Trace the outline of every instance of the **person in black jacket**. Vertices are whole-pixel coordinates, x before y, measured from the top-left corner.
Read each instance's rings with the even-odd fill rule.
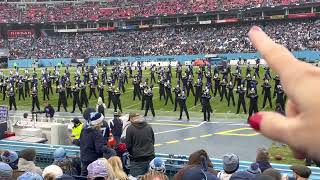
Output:
[[[245,96],[246,90],[243,86],[243,84],[240,85],[242,86],[239,86],[236,92],[237,93],[239,94],[238,99],[237,111],[236,114],[239,114],[240,106],[241,104],[243,108],[245,114],[247,113],[246,109]]]
[[[135,117],[131,119],[132,124],[127,128],[126,135],[126,140],[127,148],[131,156],[130,157],[130,174],[135,177],[140,176],[138,175],[143,175],[147,172],[148,172],[149,167],[149,163],[155,158],[155,152],[154,147],[155,139],[153,130],[151,126],[146,122],[144,118],[140,116]]]
[[[258,111],[258,96],[253,87],[249,93],[248,93],[247,97],[250,98],[249,113],[248,119],[253,113],[257,113]]]
[[[101,127],[103,123],[104,119],[104,116],[100,113],[94,112],[90,114],[90,121],[88,125],[84,126],[83,130],[81,131],[79,143],[80,147],[81,170],[81,176],[87,176],[87,166],[94,161],[104,156],[108,158],[109,157],[116,155],[116,152],[105,145],[106,143],[103,138],[102,132],[101,131]]]
[[[271,86],[269,82],[270,81],[266,79],[263,85],[261,85],[263,89],[262,92],[262,93],[264,96],[263,103],[263,107],[261,108],[265,108],[266,102],[267,98],[268,99],[270,107],[272,108],[271,93]]]
[[[47,119],[48,117],[52,122],[52,120],[54,116],[55,111],[51,104],[50,104],[47,102],[45,102],[44,112]]]
[[[121,142],[120,140],[122,133],[123,122],[121,121],[119,117],[119,113],[118,112],[114,112],[114,118],[112,122],[111,124],[110,122],[110,128],[112,132],[112,134],[116,141],[116,144],[120,144]]]

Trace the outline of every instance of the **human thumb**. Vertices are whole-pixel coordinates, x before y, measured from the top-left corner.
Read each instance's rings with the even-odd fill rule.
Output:
[[[292,131],[291,127],[294,123],[294,119],[288,118],[278,113],[274,112],[258,112],[260,113],[253,114],[249,119],[249,123],[251,127],[265,136],[273,140],[281,142],[286,144],[290,144],[291,141],[292,143],[292,138],[295,136],[290,136],[290,135]]]

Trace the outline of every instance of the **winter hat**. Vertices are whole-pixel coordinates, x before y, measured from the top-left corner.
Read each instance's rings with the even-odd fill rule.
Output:
[[[12,168],[7,164],[3,162],[0,162],[0,179],[3,180],[10,180],[12,176],[13,172]]]
[[[237,155],[230,153],[228,153],[223,156],[223,168],[225,172],[234,172],[238,169],[239,165],[239,159]]]
[[[30,172],[25,172],[25,173],[20,176],[19,176],[17,180],[43,180],[43,179],[39,174]]]
[[[59,166],[55,165],[51,165],[49,166],[48,166],[43,170],[42,177],[44,177],[49,174],[55,175],[53,176],[55,177],[59,177],[63,175],[63,171],[62,170]]]
[[[20,157],[26,160],[27,161],[34,161],[36,156],[36,152],[34,148],[27,148],[23,150],[20,152]]]
[[[18,159],[19,159],[18,154],[14,151],[4,151],[1,155],[2,162],[6,163],[13,169],[17,169]]]
[[[255,175],[252,174],[246,171],[238,171],[240,172],[236,172],[233,174],[232,175],[229,180],[253,180],[255,179]]]
[[[162,159],[157,157],[153,159],[149,164],[149,168],[150,172],[151,170],[155,171],[166,172],[166,169],[165,164],[162,160]]]
[[[198,166],[194,167],[193,167],[187,170],[184,174],[181,179],[184,180],[219,180],[216,176],[203,170]]]
[[[77,124],[81,122],[79,119],[80,118],[75,117],[71,122]]]
[[[104,117],[101,113],[95,112],[91,113],[90,114],[90,126],[95,126],[103,122],[104,118]]]
[[[259,164],[257,163],[253,163],[248,167],[247,171],[252,174],[256,175],[261,174],[261,169],[260,171]]]
[[[64,160],[66,156],[66,152],[64,148],[60,147],[61,148],[56,149],[53,154],[54,160],[61,161],[63,161]]]
[[[106,168],[105,161],[104,159],[99,159],[95,161],[88,165],[87,169],[88,171],[88,176],[86,177],[90,178],[103,177],[108,177],[108,169]]]
[[[90,121],[90,115],[92,112],[96,112],[97,111],[93,108],[88,108],[84,110],[83,114],[83,118],[88,121]]]

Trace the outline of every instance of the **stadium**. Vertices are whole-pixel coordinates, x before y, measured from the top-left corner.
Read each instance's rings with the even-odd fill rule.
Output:
[[[320,146],[318,139],[320,98],[318,94],[320,74],[318,67],[320,59],[320,0],[314,0],[102,0],[0,0],[0,180],[18,179],[53,180],[57,179],[160,180],[172,179],[177,180],[243,180],[320,179]]]

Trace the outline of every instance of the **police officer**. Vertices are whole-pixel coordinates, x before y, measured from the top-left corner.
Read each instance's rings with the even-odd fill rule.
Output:
[[[104,95],[104,87],[105,87],[102,81],[98,87],[99,95],[99,97],[103,98],[102,99],[103,104],[105,102]]]
[[[31,109],[32,113],[34,111],[34,107],[36,106],[39,112],[40,110],[38,95],[38,91],[36,86],[33,86],[32,90],[30,95],[32,96],[32,111]]]
[[[255,88],[251,88],[251,89],[248,95],[246,96],[249,98],[250,98],[249,112],[249,116],[248,119],[253,113],[257,113],[258,111],[258,96],[255,90],[253,89]]]
[[[82,105],[80,101],[79,95],[80,91],[80,88],[78,84],[76,86],[72,87],[72,91],[73,95],[72,93],[73,101],[73,109],[71,113],[74,113],[76,105],[78,105],[78,107],[81,113],[82,113]]]
[[[65,87],[64,87],[61,85],[59,85],[56,90],[56,91],[58,94],[59,95],[58,100],[58,107],[57,112],[61,111],[60,110],[61,104],[62,104],[65,111],[65,112],[69,112],[67,110],[67,104],[66,91]]]
[[[228,103],[228,108],[230,104],[230,100],[232,100],[233,106],[235,106],[235,103],[233,91],[234,87],[232,83],[232,82],[231,80],[227,86],[228,90],[228,99],[227,97]]]
[[[80,107],[82,108],[84,104],[87,109],[89,103],[88,100],[86,89],[86,85],[82,82],[82,84],[81,82],[79,86],[77,83],[75,90],[76,88],[76,92],[79,88],[80,92]],[[73,94],[74,96],[74,91]]]
[[[272,108],[271,93],[271,86],[268,79],[266,79],[264,83],[260,86],[263,88],[262,93],[264,96],[263,103],[263,107],[261,108],[265,108],[266,102],[267,98],[268,99],[270,107]]]
[[[187,98],[185,95],[184,91],[183,90],[178,96],[180,109],[180,115],[179,120],[183,119],[182,118],[182,115],[183,111],[185,112],[188,120],[189,120],[189,114],[187,108],[186,102]]]
[[[173,105],[173,100],[171,91],[172,91],[170,80],[167,80],[164,84],[166,96],[165,99],[166,99],[165,104],[166,106],[168,102],[169,97],[171,102]]]
[[[210,119],[210,113],[212,113],[212,110],[210,102],[211,98],[209,91],[209,90],[207,87],[203,92],[201,97],[202,111],[204,115],[204,121],[208,121],[209,123]]]
[[[241,104],[242,106],[245,114],[247,113],[246,109],[245,96],[246,90],[243,86],[243,84],[241,84],[238,88],[236,92],[237,94],[238,92],[238,101],[237,110],[236,114],[239,114],[240,106]]]
[[[135,102],[136,95],[140,101],[141,100],[140,93],[139,84],[141,83],[139,82],[137,77],[136,76],[133,80],[133,89],[134,87],[133,92],[133,99]]]
[[[117,87],[113,94],[113,99],[114,99],[113,103],[114,107],[114,112],[117,112],[118,107],[121,113],[122,111],[121,101],[120,99],[121,93]]]
[[[92,78],[90,82],[90,88],[89,99],[91,99],[92,93],[95,97],[96,99],[97,97],[95,89],[96,91],[96,83],[93,77]],[[87,105],[86,106],[87,108]]]
[[[17,110],[15,98],[15,95],[14,88],[11,84],[8,89],[9,89],[8,92],[9,101],[9,105],[10,109],[8,110],[12,110],[12,106],[14,106],[14,109]]]
[[[150,109],[152,113],[153,117],[155,117],[155,113],[153,105],[153,96],[152,87],[148,88],[146,88],[144,96],[145,96],[145,104],[146,102],[145,106],[146,104],[145,108],[145,112],[144,116],[146,117],[149,110]]]
[[[201,97],[201,93],[203,86],[202,81],[199,79],[198,79],[194,86],[195,86],[195,97],[194,95],[195,99],[194,105],[195,107],[198,101]]]
[[[179,84],[174,88],[173,92],[174,90],[175,96],[174,111],[176,111],[179,100],[179,94],[181,93],[181,89],[179,85]]]
[[[223,99],[223,97],[227,98],[225,99],[228,100],[227,93],[227,86],[226,79],[223,79],[221,83],[220,82],[221,91],[220,98],[221,96],[220,101],[220,103]]]

